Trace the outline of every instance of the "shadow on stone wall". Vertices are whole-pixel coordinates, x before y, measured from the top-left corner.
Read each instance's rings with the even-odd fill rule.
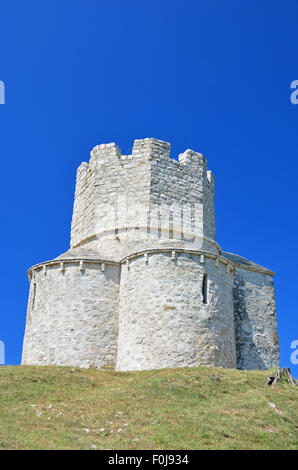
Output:
[[[246,304],[246,287],[245,282],[241,274],[236,273],[234,280],[233,291],[235,327],[235,340],[236,344],[237,366],[238,369],[267,369],[267,367],[259,352],[253,336],[254,330],[254,326],[249,316]]]

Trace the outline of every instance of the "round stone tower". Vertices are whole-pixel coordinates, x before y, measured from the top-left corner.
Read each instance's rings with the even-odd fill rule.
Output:
[[[120,290],[119,313],[119,328],[117,366],[117,370],[154,369],[168,367],[194,366],[211,364],[224,367],[236,368],[232,291],[232,281],[233,267],[222,258],[213,254],[181,249],[174,251],[156,249],[134,254],[127,258],[128,265],[122,264]]]

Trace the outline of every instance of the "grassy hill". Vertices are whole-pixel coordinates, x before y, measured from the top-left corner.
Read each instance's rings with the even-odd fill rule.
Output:
[[[63,367],[0,367],[0,449],[298,449],[298,387],[292,387],[286,383],[281,383],[271,388],[265,384],[270,371],[242,371],[203,367],[119,373],[92,369],[87,370]]]

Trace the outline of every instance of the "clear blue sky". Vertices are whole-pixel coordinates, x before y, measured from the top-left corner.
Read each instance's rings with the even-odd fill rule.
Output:
[[[182,0],[62,0],[0,0],[0,79],[6,84],[6,105],[0,105],[1,205],[1,252],[0,339],[6,343],[6,364],[20,364],[29,284],[25,273],[31,265],[55,257],[68,249],[76,169],[82,160],[88,160],[90,148],[101,143],[115,141],[124,153],[129,153],[135,138],[154,137],[171,142],[174,156],[188,148],[203,152],[216,178],[217,240],[224,250],[242,255],[277,272],[275,280],[278,323],[281,347],[281,364],[290,366],[297,377],[298,367],[290,364],[290,343],[298,338],[297,320],[298,302],[297,255],[297,158],[298,106],[290,102],[290,82],[298,78],[298,0]]]

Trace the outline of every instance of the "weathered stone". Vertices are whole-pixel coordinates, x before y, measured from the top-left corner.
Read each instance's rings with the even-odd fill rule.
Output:
[[[89,164],[84,161],[78,169],[72,222],[70,250],[54,260],[36,265],[28,271],[31,282],[22,360],[23,364],[51,364],[128,370],[207,365],[245,369],[268,368],[279,364],[279,353],[272,272],[239,256],[222,252],[215,239],[214,190],[214,176],[207,168],[207,162],[202,154],[189,150],[180,155],[178,161],[170,158],[170,144],[154,139],[135,140],[131,155],[122,155],[115,143],[99,145],[92,150]]]

